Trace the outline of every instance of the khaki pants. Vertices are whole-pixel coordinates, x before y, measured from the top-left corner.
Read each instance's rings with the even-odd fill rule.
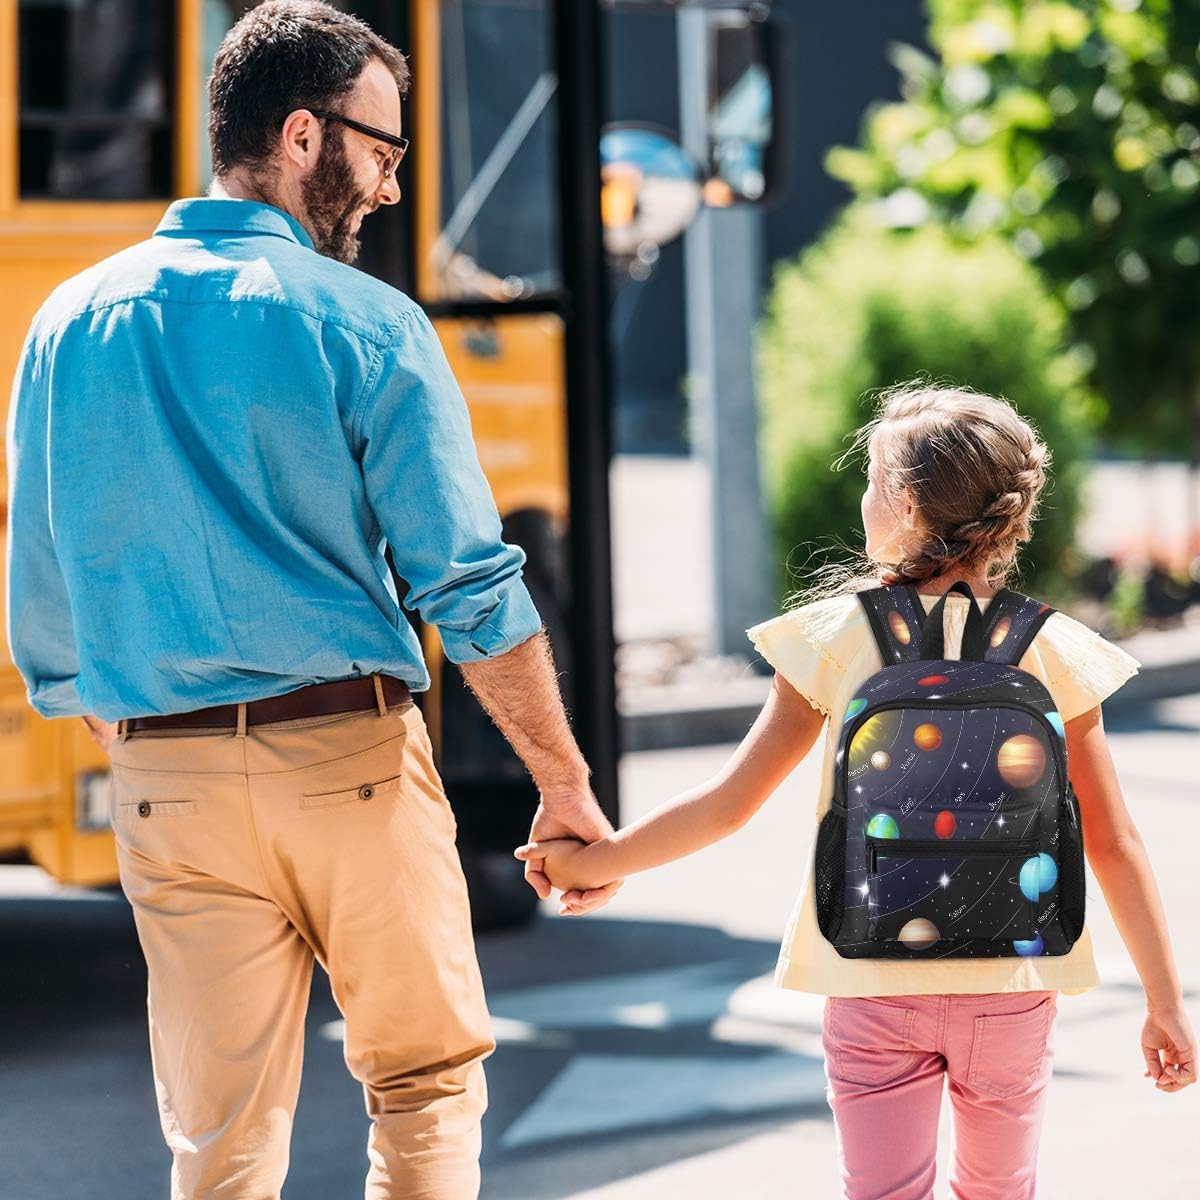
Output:
[[[327,970],[345,1024],[345,1062],[364,1088],[370,1125],[367,1200],[468,1200],[478,1195],[480,1119],[487,1102],[482,1063],[494,1046],[472,939],[465,885],[455,850],[455,821],[438,778],[422,713],[411,701],[386,709],[380,696],[379,709],[223,730],[151,730],[127,735],[113,746],[113,815],[122,885],[131,903],[149,971],[148,1005],[153,1069],[163,1131],[173,1156],[171,1200],[268,1200],[278,1198],[287,1170],[292,1119],[300,1081],[305,1015],[314,958]]]

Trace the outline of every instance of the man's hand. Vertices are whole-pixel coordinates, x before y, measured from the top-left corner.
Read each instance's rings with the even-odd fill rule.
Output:
[[[573,836],[590,843],[612,832],[588,785],[589,771],[571,731],[562,702],[548,639],[543,631],[494,658],[459,664],[464,679],[527,767],[539,789],[541,801],[528,840],[532,842]],[[619,890],[619,880],[602,888],[564,893],[561,913],[574,916],[598,908]],[[549,898],[552,886],[536,861],[526,862],[525,877],[541,899]]]
[[[528,842],[535,843],[573,836],[589,843],[611,834],[612,828],[589,789],[585,786],[580,788],[550,791],[542,790],[540,803],[532,824]],[[618,880],[599,888],[564,892],[561,898],[560,915],[583,915],[605,905],[617,892],[624,881]],[[552,885],[543,868],[544,859],[532,858],[525,862],[525,878],[542,900],[551,895]]]
[[[110,754],[112,745],[116,737],[117,727],[115,723],[105,722],[93,715],[86,715],[81,718],[87,727],[91,735],[106,755]]]

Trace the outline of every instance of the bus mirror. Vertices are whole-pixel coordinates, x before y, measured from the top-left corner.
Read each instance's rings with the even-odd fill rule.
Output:
[[[713,206],[764,202],[776,182],[776,143],[779,131],[778,115],[780,106],[778,25],[768,20],[767,4],[752,4],[747,7],[715,9],[707,13],[707,134],[708,158],[703,202]]]
[[[611,257],[626,263],[644,262],[648,266],[657,258],[657,250],[680,235],[696,215],[701,201],[700,169],[691,157],[668,134],[646,126],[621,124],[606,127],[601,137],[601,202],[605,247]]]

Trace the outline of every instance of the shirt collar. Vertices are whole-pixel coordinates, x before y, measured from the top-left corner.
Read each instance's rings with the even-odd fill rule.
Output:
[[[156,229],[155,234],[214,232],[236,234],[262,234],[284,238],[314,250],[312,239],[301,223],[289,213],[270,205],[253,200],[200,197],[178,200],[170,205]]]

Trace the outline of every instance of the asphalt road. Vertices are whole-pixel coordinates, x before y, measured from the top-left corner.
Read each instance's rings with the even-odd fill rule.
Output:
[[[480,952],[500,1046],[489,1067],[491,1105],[485,1125],[485,1200],[540,1200],[553,1197],[622,1200],[837,1196],[834,1136],[825,1101],[819,1041],[821,998],[780,992],[769,984],[779,937],[809,852],[817,755],[813,753],[741,834],[689,860],[632,880],[605,914],[580,921],[544,917],[520,932],[483,938]],[[144,1026],[145,976],[127,908],[117,893],[48,895],[28,868],[0,867],[0,1200],[166,1200],[168,1163],[157,1125]],[[1061,998],[1056,1076],[1042,1148],[1040,1195],[1057,1200],[1125,1200],[1133,1195],[1200,1195],[1194,1136],[1200,1120],[1200,1088],[1165,1097],[1142,1079],[1137,1041],[1141,994],[1094,881],[1089,880],[1089,916],[1105,986],[1085,996]],[[1113,731],[1113,745],[1131,808],[1137,816],[1163,891],[1195,1023],[1200,1025],[1200,886],[1190,828],[1197,820],[1194,762],[1200,730],[1200,696],[1164,702]],[[338,1014],[319,971],[309,1016],[305,1074],[295,1132],[287,1200],[350,1200],[361,1193],[366,1126],[360,1092],[343,1067]],[[631,755],[622,764],[625,819],[706,777],[726,759],[729,746]],[[946,1116],[938,1194],[943,1196],[950,1127]]]

